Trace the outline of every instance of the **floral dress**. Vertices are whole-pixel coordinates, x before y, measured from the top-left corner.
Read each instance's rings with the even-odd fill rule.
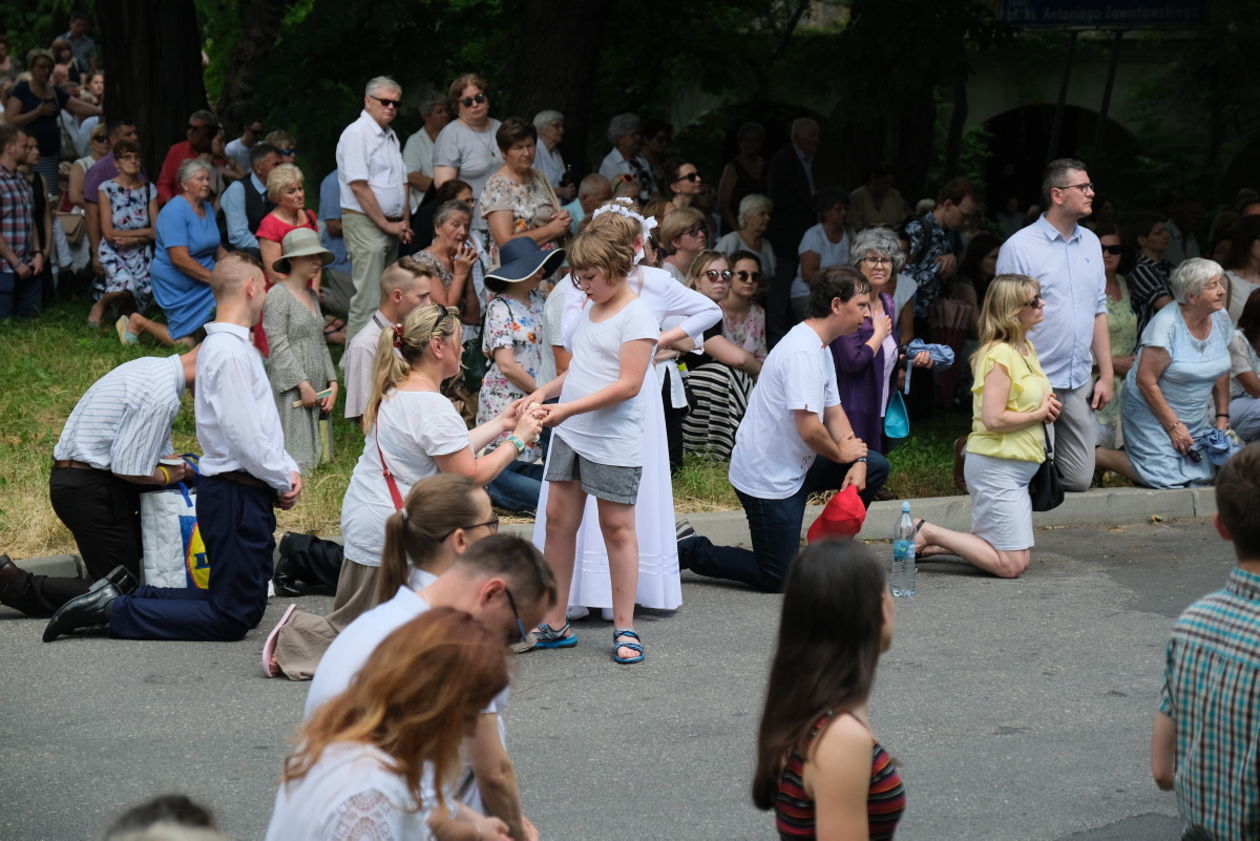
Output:
[[[542,363],[543,308],[545,299],[539,290],[529,292],[528,306],[503,295],[495,296],[487,306],[482,339],[482,352],[492,360],[482,380],[476,424],[480,425],[496,417],[511,403],[527,395],[510,382],[493,359],[494,352],[501,348],[512,348],[517,363],[532,377],[537,379]],[[519,458],[532,463],[540,454],[536,447],[527,447]],[[494,440],[496,444],[508,436],[504,433]]]
[[[760,361],[764,361],[767,355],[766,324],[764,307],[752,301],[749,311],[744,319],[737,321],[724,314],[723,319],[723,335],[729,340],[742,348]]]
[[[560,204],[543,175],[531,168],[531,182],[523,185],[500,173],[493,175],[487,182],[479,201],[480,214],[487,219],[490,212],[505,210],[511,211],[513,218],[513,236],[541,227],[551,221],[559,212]],[[499,261],[497,244],[491,246],[491,268],[497,268]],[[559,245],[553,241],[539,244],[544,251],[554,250]]]
[[[153,242],[119,249],[102,237],[98,249],[98,255],[105,272],[104,277],[97,280],[94,289],[96,299],[110,293],[129,291],[135,300],[137,311],[144,312],[152,298],[150,264],[154,254]],[[149,204],[156,198],[156,188],[149,182],[135,189],[127,189],[112,179],[103,183],[100,188],[109,199],[111,211],[111,223],[116,232],[154,227],[149,215]]]

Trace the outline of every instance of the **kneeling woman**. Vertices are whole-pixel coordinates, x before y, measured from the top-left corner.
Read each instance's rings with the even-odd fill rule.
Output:
[[[891,758],[874,736],[867,709],[879,658],[891,645],[894,628],[894,608],[883,567],[863,544],[848,540],[825,540],[803,549],[792,565],[785,587],[780,626],[757,743],[757,769],[753,784],[753,803],[762,810],[774,809],[780,839],[892,838],[906,803],[905,787]]]
[[[1020,275],[999,275],[990,283],[981,314],[981,346],[973,358],[973,426],[966,446],[965,478],[972,501],[972,533],[962,533],[919,520],[915,545],[920,557],[944,554],[955,555],[983,570],[1004,578],[1016,578],[1027,568],[1034,543],[1031,502],[1028,485],[1045,456],[1043,427],[1057,419],[1062,403],[1055,397],[1026,333],[1044,318],[1044,302],[1036,279]]]
[[[325,618],[305,613],[282,619],[276,630],[275,660],[263,663],[270,676],[282,672],[293,680],[309,680],[328,645],[347,624],[374,605],[388,518],[400,508],[412,484],[441,472],[467,476],[483,487],[505,470],[516,470],[516,456],[535,441],[542,424],[532,416],[518,416],[510,409],[470,431],[450,401],[440,391],[441,382],[459,372],[461,359],[461,326],[454,309],[426,305],[410,312],[403,324],[383,331],[374,364],[374,393],[362,420],[367,430],[363,452],[353,472],[343,502],[341,522],[346,554],[339,577],[333,613]],[[475,454],[503,432],[512,432],[505,444],[479,458]]]

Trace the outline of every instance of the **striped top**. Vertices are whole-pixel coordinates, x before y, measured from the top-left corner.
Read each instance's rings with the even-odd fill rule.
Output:
[[[1191,605],[1176,622],[1168,646],[1164,685],[1158,709],[1176,723],[1174,787],[1180,812],[1188,827],[1197,827],[1211,837],[1225,839],[1260,838],[1260,612],[1260,576],[1234,567],[1224,588],[1208,595]]]
[[[808,752],[809,745],[834,714],[829,710],[819,718],[799,751],[792,751],[784,769],[775,803],[776,825],[780,838],[786,841],[797,839],[815,839],[815,804],[803,785],[804,753]],[[906,807],[906,791],[898,771],[888,754],[876,740],[872,739],[872,767],[867,804],[869,838],[873,841],[893,839],[897,825]]]
[[[54,459],[79,461],[124,476],[145,476],[153,473],[160,458],[173,452],[170,429],[180,409],[185,384],[180,355],[167,357],[145,357],[122,364],[96,381],[78,402],[67,421],[54,451]]]

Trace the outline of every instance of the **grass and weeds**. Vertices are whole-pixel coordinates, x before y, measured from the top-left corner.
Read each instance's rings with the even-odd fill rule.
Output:
[[[55,515],[48,500],[47,484],[53,449],[67,417],[89,385],[117,365],[142,356],[171,354],[172,350],[149,344],[124,348],[109,325],[101,332],[84,326],[89,302],[79,298],[56,302],[37,321],[0,323],[0,462],[0,550],[20,558],[75,550],[71,536]],[[952,484],[952,441],[968,430],[968,419],[956,414],[914,422],[912,435],[888,456],[893,468],[888,488],[900,499],[957,494]],[[308,475],[301,503],[291,511],[277,512],[279,529],[323,533],[339,532],[341,503],[351,473],[362,449],[362,433],[340,416],[340,403],[334,418],[334,459]],[[737,509],[740,504],[727,478],[727,462],[700,456],[689,456],[674,482],[675,505],[679,513]],[[197,451],[191,395],[184,395],[185,408],[174,425],[173,438],[177,451]],[[505,522],[522,521],[501,512]],[[340,357],[341,348],[333,348],[334,362]]]

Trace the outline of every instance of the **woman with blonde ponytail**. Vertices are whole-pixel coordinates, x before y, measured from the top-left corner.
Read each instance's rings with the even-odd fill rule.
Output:
[[[263,652],[264,670],[270,677],[282,673],[294,680],[309,680],[328,645],[347,624],[377,603],[378,581],[386,548],[386,524],[400,509],[413,484],[442,472],[462,476],[483,487],[514,463],[517,455],[536,440],[542,424],[533,411],[510,410],[470,431],[456,409],[440,391],[441,383],[460,371],[461,326],[455,309],[432,305],[410,311],[402,324],[383,330],[376,354],[373,377],[374,389],[364,413],[365,443],[343,500],[341,526],[345,549],[333,613],[325,618],[288,610],[272,631]],[[479,458],[476,453],[505,431],[511,433],[505,444]]]

